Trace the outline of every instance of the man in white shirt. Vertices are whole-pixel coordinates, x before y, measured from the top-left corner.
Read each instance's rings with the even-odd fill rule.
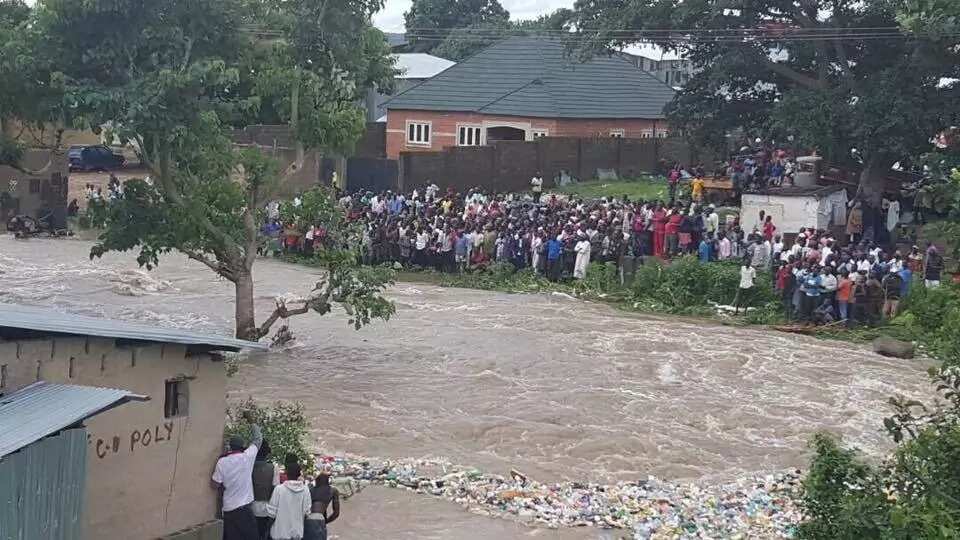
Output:
[[[535,203],[539,204],[542,193],[543,183],[543,179],[539,170],[533,177],[530,182],[531,186],[531,190],[533,194],[533,198]]]
[[[252,437],[251,443],[244,449],[243,440],[236,436],[231,437],[229,444],[230,451],[217,461],[212,477],[213,484],[218,489],[222,489],[223,540],[257,540],[258,532],[257,524],[250,505],[254,501],[252,473],[258,450],[262,442],[262,434],[259,426],[254,423],[251,427]]]

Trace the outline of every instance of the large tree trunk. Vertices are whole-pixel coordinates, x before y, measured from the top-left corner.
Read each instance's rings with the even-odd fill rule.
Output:
[[[860,176],[859,187],[859,197],[872,207],[879,209],[880,207],[886,183],[886,178],[889,174],[894,162],[884,157],[874,157],[869,160],[862,171]]]
[[[235,285],[236,294],[235,307],[236,338],[255,341],[259,338],[256,326],[253,287],[253,277],[251,271],[242,271],[236,276]]]

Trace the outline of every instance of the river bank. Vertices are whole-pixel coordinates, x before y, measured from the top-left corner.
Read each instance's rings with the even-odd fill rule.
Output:
[[[569,294],[510,294],[403,281],[387,290],[398,309],[395,317],[355,331],[344,311],[290,318],[289,324],[296,337],[289,345],[241,357],[237,374],[228,381],[228,401],[301,402],[311,423],[310,443],[320,454],[334,456],[375,456],[397,463],[426,459],[465,465],[465,470],[508,478],[511,468],[546,486],[635,484],[652,476],[669,485],[724,486],[806,466],[809,460],[808,440],[821,430],[837,433],[872,456],[886,455],[892,445],[880,428],[891,394],[931,402],[931,388],[924,372],[929,363],[884,358],[858,346],[763,330],[758,325],[733,328],[672,315],[630,314]],[[0,301],[223,335],[232,334],[234,287],[199,264],[175,253],[164,255],[155,271],[140,270],[131,253],[89,260],[89,241],[0,238]],[[330,528],[342,540],[373,538],[483,540],[623,538],[630,530],[589,527],[548,528],[472,514],[447,498],[386,487],[386,483],[372,485],[345,503],[343,517]],[[259,259],[254,276],[258,314],[268,313],[277,296],[303,294],[318,280],[319,269]]]
[[[756,327],[777,332],[788,331],[821,339],[866,345],[882,336],[915,343],[920,353],[941,361],[954,362],[954,352],[960,350],[960,338],[954,338],[954,318],[960,315],[960,289],[947,284],[938,291],[926,290],[918,280],[909,299],[901,303],[900,315],[896,319],[873,326],[848,327],[843,325],[814,326],[791,323],[785,319],[783,306],[772,286],[772,276],[763,272],[758,276],[750,308],[736,316],[731,305],[739,278],[739,266],[732,263],[713,263],[703,266],[691,257],[667,265],[655,260],[638,269],[632,286],[623,286],[615,269],[601,264],[592,264],[585,280],[552,282],[527,270],[517,272],[509,265],[493,265],[489,270],[450,274],[427,269],[395,268],[397,282],[430,284],[450,288],[461,288],[517,294],[558,294],[609,305],[624,313],[663,315],[679,320],[737,327]],[[309,259],[291,255],[283,260],[292,264],[314,266]]]

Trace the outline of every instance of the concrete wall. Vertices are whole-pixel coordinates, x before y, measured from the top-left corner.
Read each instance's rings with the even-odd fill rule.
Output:
[[[279,161],[282,171],[296,160],[296,146],[289,127],[285,125],[257,125],[234,131],[232,137],[234,144],[240,147],[251,147],[256,148]],[[277,196],[281,198],[291,198],[295,195],[318,185],[321,181],[321,154],[314,151],[305,153],[303,166],[300,170],[290,176],[279,188]]]
[[[55,156],[50,166],[44,173],[35,175],[26,174],[6,166],[0,166],[0,227],[5,227],[6,222],[10,217],[19,214],[37,217],[49,211],[55,211],[55,221],[58,226],[64,225],[67,201],[67,162],[65,156]],[[42,169],[50,160],[50,151],[28,150],[25,154],[22,166],[27,169],[36,170]]]
[[[665,121],[648,119],[557,119],[488,115],[468,112],[448,112],[401,110],[390,110],[388,115],[386,141],[387,158],[397,159],[401,152],[436,151],[447,147],[456,146],[458,126],[465,125],[481,126],[485,128],[506,125],[525,130],[527,140],[532,140],[536,131],[552,137],[588,137],[609,138],[612,130],[622,130],[623,137],[637,139],[667,135],[668,127]],[[429,145],[407,144],[406,126],[408,122],[429,122],[431,126],[431,141]],[[486,135],[484,128],[483,137],[484,144]]]
[[[210,474],[221,451],[224,422],[226,377],[224,367],[206,354],[188,355],[183,345],[118,345],[111,339],[66,337],[62,338],[0,342],[0,365],[6,365],[7,378],[1,392],[7,393],[39,380],[72,384],[121,388],[149,396],[151,400],[144,403],[129,403],[88,420],[87,538],[143,539],[160,537],[214,519],[217,505],[216,495],[209,485]],[[165,381],[177,377],[188,377],[189,399],[188,415],[174,418],[164,418]]]

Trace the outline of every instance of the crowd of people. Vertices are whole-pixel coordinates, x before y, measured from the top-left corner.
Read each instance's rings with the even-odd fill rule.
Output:
[[[328,536],[327,526],[340,516],[340,496],[336,488],[330,485],[330,473],[322,469],[311,482],[304,476],[302,464],[292,455],[285,456],[283,470],[270,461],[271,450],[268,442],[264,440],[259,426],[252,424],[252,440],[248,445],[238,436],[231,437],[228,444],[229,450],[217,461],[212,479],[215,488],[220,491],[223,515],[223,540],[326,540]]]
[[[742,261],[740,291],[730,291],[736,309],[750,305],[757,273],[769,273],[782,297],[788,319],[820,323],[843,321],[869,323],[894,315],[915,274],[921,275],[929,286],[938,285],[944,259],[933,246],[922,253],[917,246],[906,255],[885,251],[871,241],[845,245],[826,230],[801,229],[794,234],[780,233],[771,216],[761,214],[756,228],[743,230],[737,213],[720,214],[713,205],[700,203],[696,195],[683,202],[674,197],[668,202],[605,198],[590,201],[574,196],[567,198],[553,194],[541,197],[541,183],[535,175],[530,193],[493,194],[477,188],[461,194],[431,184],[406,194],[365,191],[343,195],[338,200],[349,220],[363,225],[358,242],[365,265],[398,264],[414,268],[432,268],[442,272],[464,272],[499,263],[530,270],[552,281],[585,279],[592,262],[643,264],[644,257],[672,258],[691,254],[701,261]],[[320,224],[286,228],[270,222],[265,227],[283,249],[309,251],[321,247],[325,234]]]

